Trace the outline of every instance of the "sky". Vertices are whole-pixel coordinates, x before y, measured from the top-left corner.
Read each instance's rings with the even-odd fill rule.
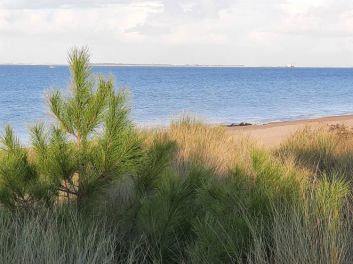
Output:
[[[145,1],[107,0],[0,0],[0,63],[23,63],[46,64],[66,63],[67,51],[72,47],[88,46],[92,55],[92,62],[133,63],[202,64],[244,65],[249,66],[280,66],[290,64],[297,66],[319,66],[348,67],[353,66],[353,0],[149,0]]]

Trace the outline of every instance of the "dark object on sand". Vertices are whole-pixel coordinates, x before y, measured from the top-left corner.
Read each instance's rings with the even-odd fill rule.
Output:
[[[246,126],[250,126],[253,124],[245,122],[240,122],[242,123],[232,123],[228,125],[225,126],[230,127]]]

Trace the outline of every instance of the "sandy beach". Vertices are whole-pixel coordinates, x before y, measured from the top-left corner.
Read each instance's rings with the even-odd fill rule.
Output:
[[[353,115],[343,115],[341,116],[334,116],[311,119],[289,121],[277,122],[270,123],[261,125],[239,126],[226,127],[226,131],[232,135],[236,136],[241,135],[249,136],[254,139],[259,143],[267,147],[274,147],[278,146],[285,140],[292,135],[297,131],[309,127],[314,129],[317,128],[328,128],[333,125],[343,125],[349,127],[353,127]]]

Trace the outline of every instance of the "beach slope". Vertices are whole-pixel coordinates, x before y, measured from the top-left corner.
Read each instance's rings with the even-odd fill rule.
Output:
[[[256,140],[258,143],[267,147],[276,147],[278,146],[289,137],[295,133],[296,131],[301,130],[307,127],[314,129],[323,128],[330,128],[337,125],[342,125],[348,127],[348,128],[353,127],[353,115],[345,115],[341,116],[333,116],[313,119],[299,120],[290,121],[276,122],[260,125],[242,126],[238,126],[226,127],[226,132],[233,136],[245,135]]]

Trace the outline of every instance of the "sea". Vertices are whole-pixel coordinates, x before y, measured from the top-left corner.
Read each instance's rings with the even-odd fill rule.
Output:
[[[97,66],[92,68],[93,74],[107,76],[115,80],[116,89],[127,89],[130,95],[129,102],[131,109],[131,118],[137,126],[145,127],[166,126],[172,121],[186,115],[194,117],[209,123],[229,124],[242,122],[257,123],[264,123],[296,119],[303,119],[346,114],[353,114],[353,68],[284,68],[266,67],[262,68],[234,67],[193,67]],[[25,142],[29,140],[28,129],[36,123],[41,122],[49,123],[53,122],[46,102],[46,94],[51,91],[57,89],[68,92],[70,84],[70,73],[67,66],[53,66],[45,65],[41,66],[25,65],[1,65],[0,70],[0,126],[1,132],[6,124],[11,125],[19,138]]]

